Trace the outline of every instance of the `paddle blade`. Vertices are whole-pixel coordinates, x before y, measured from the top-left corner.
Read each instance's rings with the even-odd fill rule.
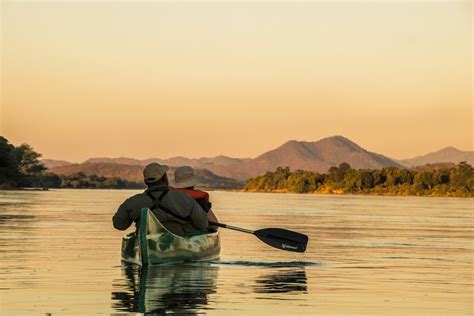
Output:
[[[299,252],[305,252],[307,246],[308,240],[308,236],[303,234],[279,228],[266,228],[254,232],[254,235],[267,244],[275,248],[288,251]]]

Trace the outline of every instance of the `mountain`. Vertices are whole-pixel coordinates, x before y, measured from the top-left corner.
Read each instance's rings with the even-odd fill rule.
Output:
[[[420,156],[414,157],[415,158],[400,160],[403,164],[409,167],[418,166],[429,164],[447,162],[456,163],[456,164],[462,161],[465,161],[471,165],[474,165],[474,151],[462,151],[453,147],[447,147],[437,151]]]
[[[48,170],[59,175],[69,175],[81,172],[88,176],[92,175],[96,175],[111,178],[116,177],[133,182],[143,182],[143,166],[139,165],[123,164],[102,162],[94,163],[88,162],[84,163],[64,166],[49,169],[51,170]],[[237,180],[219,176],[205,169],[195,169],[195,174],[202,188],[225,189],[238,189],[243,187],[243,183]],[[173,181],[174,167],[171,167],[167,174],[170,180]]]
[[[414,166],[409,169],[411,169],[417,171],[431,170],[448,169],[454,168],[456,165],[455,163],[449,162],[443,162],[441,163],[437,163],[421,165]]]
[[[380,169],[384,167],[391,166],[402,167],[400,164],[382,155],[368,151],[346,138],[341,136],[332,136],[315,142],[297,141],[293,140],[289,141],[277,148],[261,155],[256,158],[219,172],[213,169],[214,172],[230,177],[242,180],[264,174],[265,172],[274,170],[279,166],[289,166],[292,170],[301,169],[311,171],[316,171],[321,173],[326,172],[332,166],[336,166],[343,162],[349,163],[352,167],[357,169],[361,168]]]
[[[59,175],[70,175],[78,173],[83,173],[88,176],[93,175],[101,176],[110,178],[114,177],[118,177],[129,181],[136,182],[143,182],[143,167],[136,165],[128,165],[112,163],[89,163],[84,163],[52,168],[49,171]]]
[[[205,157],[196,159],[197,158],[188,158],[180,156],[170,158],[166,159],[154,158],[150,158],[142,160],[131,158],[122,157],[118,158],[91,158],[83,162],[85,163],[112,163],[134,165],[139,165],[144,166],[150,163],[154,162],[171,166],[190,166],[194,168],[203,168],[219,166],[226,166],[238,164],[251,160],[250,158],[233,158],[221,155],[215,157],[209,158]]]
[[[65,165],[63,169],[56,169],[60,166],[50,166],[55,170],[85,170],[91,173],[93,169],[98,175],[107,176],[118,176],[123,173],[122,178],[132,181],[142,181],[141,171],[147,163],[156,162],[173,167],[187,165],[193,167],[202,177],[207,179],[205,183],[211,186],[211,182],[218,179],[213,177],[224,177],[221,182],[231,184],[234,179],[241,181],[275,170],[278,166],[289,166],[292,170],[299,169],[324,173],[332,166],[336,166],[343,162],[348,162],[354,169],[379,169],[390,166],[401,167],[407,167],[430,164],[441,162],[449,162],[458,163],[462,160],[474,165],[474,152],[465,152],[452,147],[448,147],[427,155],[398,161],[373,152],[368,151],[350,140],[342,136],[332,136],[313,142],[291,140],[277,148],[269,151],[253,159],[247,158],[240,159],[224,156],[196,158],[188,158],[180,156],[174,157],[168,159],[152,158],[141,160],[123,157],[117,158],[92,158],[79,165]],[[210,172],[213,176],[207,174],[203,170]],[[116,170],[119,165],[122,171]]]
[[[52,168],[65,166],[72,165],[72,163],[67,161],[61,160],[46,159],[42,159],[41,162],[45,167],[49,169]]]
[[[201,164],[205,165],[220,166],[227,166],[239,164],[252,160],[249,158],[233,158],[222,155],[221,155],[211,158],[199,158],[198,160]]]
[[[122,157],[118,158],[92,158],[85,161],[82,165],[93,164],[114,164],[135,166],[139,170],[149,163],[155,162],[173,167],[188,165],[196,169],[207,169],[213,174],[242,181],[274,170],[280,166],[289,166],[292,170],[301,169],[326,173],[331,166],[336,166],[343,162],[349,163],[355,169],[363,168],[378,169],[388,166],[403,167],[400,163],[379,154],[368,151],[343,136],[333,136],[313,142],[291,140],[277,148],[267,152],[253,159],[247,158],[233,158],[225,156],[220,156],[209,158],[188,158],[179,156],[167,159],[151,158],[143,160]]]
[[[91,163],[92,164],[107,163],[112,164],[133,165],[142,165],[142,164],[141,160],[136,159],[132,158],[128,158],[124,157],[114,158],[101,157],[99,158],[91,158],[83,162],[83,164]]]

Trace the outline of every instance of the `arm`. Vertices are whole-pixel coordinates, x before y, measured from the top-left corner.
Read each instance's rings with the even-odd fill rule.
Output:
[[[210,211],[211,209],[212,205],[208,200],[204,199],[196,199],[196,201],[206,213]]]
[[[215,215],[212,210],[209,210],[209,212],[207,214],[208,221],[218,222],[218,220],[216,216]],[[219,228],[216,226],[209,225],[209,229],[210,228],[217,230]]]
[[[191,224],[196,228],[199,230],[204,231],[207,229],[208,225],[208,220],[207,215],[204,211],[194,199],[191,198],[189,199],[190,203],[190,214]]]
[[[204,197],[201,199],[199,199],[197,200],[200,205],[207,214],[208,221],[217,222],[218,222],[218,220],[211,208],[212,208],[212,204],[209,200],[209,195],[207,192],[201,191],[200,192],[204,193]],[[216,230],[219,229],[217,228],[219,227],[210,225],[209,227]]]
[[[134,221],[130,218],[128,209],[127,204],[128,199],[121,204],[116,212],[113,217],[112,220],[114,228],[118,229],[119,230],[125,230],[130,227],[133,222]]]

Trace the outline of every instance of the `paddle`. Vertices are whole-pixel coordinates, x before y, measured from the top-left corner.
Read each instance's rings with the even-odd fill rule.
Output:
[[[308,236],[300,233],[287,230],[279,228],[267,228],[254,231],[248,229],[242,228],[220,223],[209,221],[209,224],[215,226],[252,234],[254,235],[267,244],[275,248],[288,251],[297,252],[305,252],[308,241]]]

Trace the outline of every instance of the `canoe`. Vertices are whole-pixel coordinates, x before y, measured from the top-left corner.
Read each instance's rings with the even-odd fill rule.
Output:
[[[174,234],[168,230],[160,223],[151,210],[144,208],[141,210],[140,223],[137,231],[124,236],[122,240],[122,261],[146,266],[151,265],[175,262],[211,260],[219,258],[220,246],[219,232],[200,233],[195,235],[182,237]]]

